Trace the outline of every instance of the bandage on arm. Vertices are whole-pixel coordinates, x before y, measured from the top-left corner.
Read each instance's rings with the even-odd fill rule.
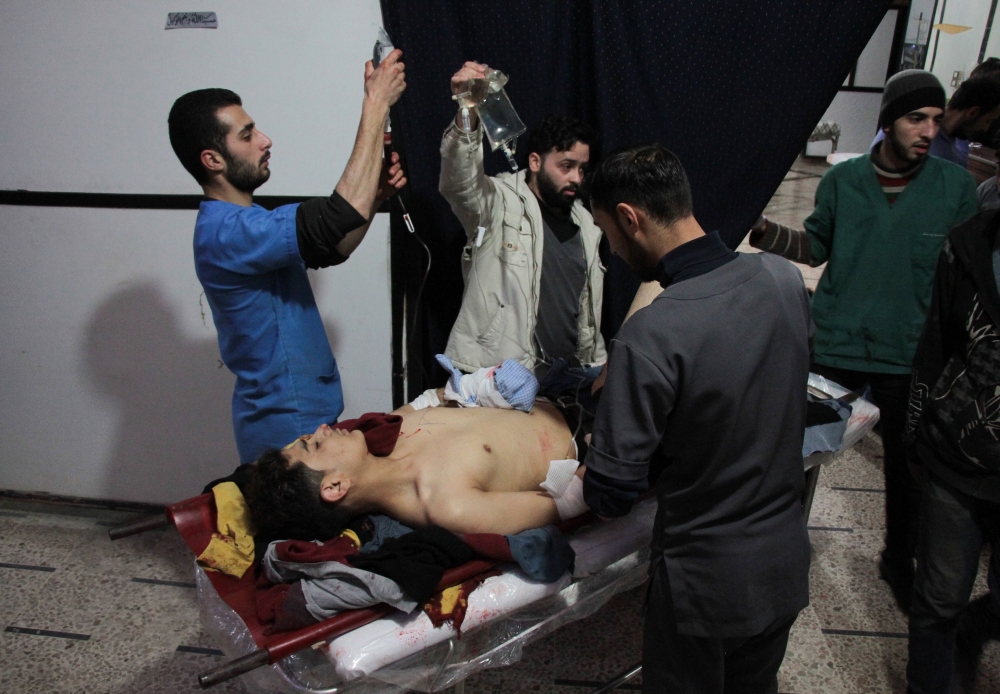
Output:
[[[583,482],[581,478],[574,474],[568,485],[560,496],[554,499],[559,516],[560,521],[565,521],[583,514],[587,512],[589,508],[584,499],[583,492]]]

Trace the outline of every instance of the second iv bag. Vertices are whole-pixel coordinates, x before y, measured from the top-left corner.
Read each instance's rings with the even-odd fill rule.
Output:
[[[463,108],[475,109],[481,121],[487,138],[493,151],[499,149],[503,151],[514,171],[519,170],[513,158],[517,137],[526,132],[526,127],[520,119],[504,89],[508,77],[498,70],[488,70],[483,78],[468,80],[465,84],[465,91],[454,97]]]

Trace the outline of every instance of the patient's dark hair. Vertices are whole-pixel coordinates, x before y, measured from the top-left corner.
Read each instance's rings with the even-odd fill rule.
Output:
[[[625,203],[641,209],[660,224],[669,225],[693,214],[692,194],[686,173],[678,157],[660,144],[648,144],[620,150],[611,154],[602,161],[591,177],[591,206],[613,215],[618,204]]]
[[[208,174],[201,163],[201,153],[205,150],[214,150],[228,155],[225,139],[229,128],[218,120],[217,113],[219,109],[234,105],[242,106],[242,101],[238,95],[230,90],[218,88],[211,88],[190,92],[180,97],[174,102],[168,117],[168,128],[171,145],[180,162],[200,185],[208,181]]]
[[[252,473],[246,490],[246,499],[249,506],[255,536],[274,539],[327,540],[339,534],[353,515],[339,503],[328,503],[320,497],[323,472],[314,470],[302,463],[291,464],[280,450],[272,449],[265,452],[252,466]]]

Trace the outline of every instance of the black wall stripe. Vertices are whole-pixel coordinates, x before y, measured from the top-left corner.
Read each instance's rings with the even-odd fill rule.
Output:
[[[63,192],[16,190],[0,190],[0,205],[25,206],[163,210],[197,210],[204,197],[203,195],[187,195]],[[254,197],[254,202],[269,210],[287,204],[299,203],[316,196],[277,196],[261,195]],[[388,206],[384,204],[378,212],[388,212]]]
[[[0,190],[0,204],[24,206],[67,207],[125,209],[180,210],[197,210],[204,196],[200,195],[130,194],[31,191],[23,190]],[[254,202],[268,209],[305,200],[310,196],[265,196],[254,196]]]

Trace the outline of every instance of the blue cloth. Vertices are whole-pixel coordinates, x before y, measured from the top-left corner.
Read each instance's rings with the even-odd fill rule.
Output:
[[[575,561],[575,552],[556,526],[552,525],[525,531],[517,534],[505,536],[507,540],[512,554],[522,571],[533,580],[544,582],[553,582],[562,576],[567,570],[571,570]]]
[[[805,457],[815,452],[821,452],[836,451],[841,445],[846,428],[848,420],[852,412],[852,407],[837,400],[822,400],[819,404],[829,407],[835,411],[840,417],[840,421],[806,427],[803,442],[802,455]]]
[[[360,554],[366,554],[378,550],[387,540],[401,536],[410,533],[413,529],[387,516],[379,514],[374,514],[367,517],[371,524],[372,538],[360,548]]]
[[[931,144],[929,155],[939,157],[956,164],[963,168],[967,167],[969,152],[969,141],[958,138],[952,138],[946,134],[943,128],[939,128],[938,134]],[[885,139],[885,132],[880,128],[868,151],[872,151],[877,144]]]
[[[222,360],[237,377],[232,400],[233,427],[242,464],[252,462],[267,448],[279,448],[324,423],[334,422],[344,409],[340,375],[299,252],[296,231],[296,205],[287,205],[268,211],[257,205],[246,207],[214,199],[201,202],[194,233],[195,267],[214,317]]]

